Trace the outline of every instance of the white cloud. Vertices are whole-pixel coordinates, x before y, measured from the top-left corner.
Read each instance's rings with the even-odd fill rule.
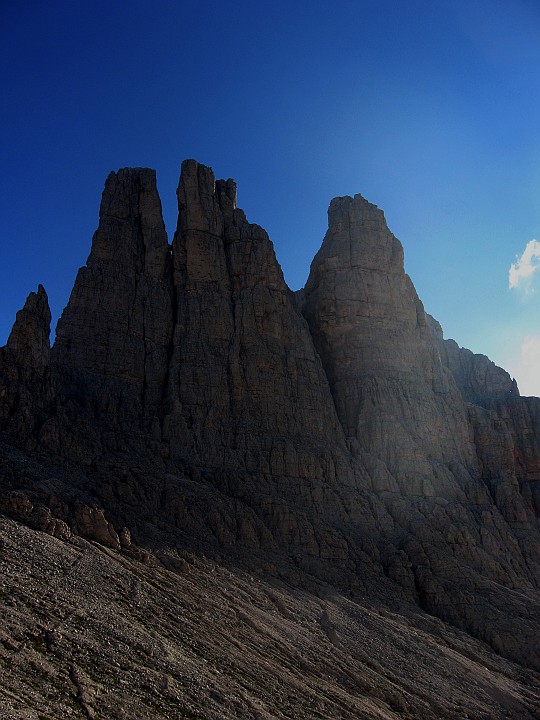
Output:
[[[540,242],[534,239],[528,242],[524,251],[521,257],[516,257],[516,262],[512,264],[509,270],[509,289],[517,288],[516,287],[525,280],[529,280],[536,271],[540,269]]]
[[[519,353],[509,364],[509,372],[516,378],[521,395],[527,396],[532,395],[540,397],[540,335],[527,335],[523,340]]]

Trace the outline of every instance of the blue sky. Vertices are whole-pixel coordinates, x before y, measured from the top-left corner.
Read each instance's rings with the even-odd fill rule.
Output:
[[[540,4],[535,0],[433,0],[218,2],[80,0],[76,2],[3,0],[0,4],[0,69],[3,93],[0,154],[2,171],[0,258],[0,344],[5,342],[17,310],[40,281],[49,293],[54,323],[67,301],[78,267],[85,263],[97,222],[100,197],[107,172],[126,166],[156,167],[167,228],[172,237],[176,216],[176,188],[181,160],[192,157],[213,167],[217,177],[233,177],[238,183],[239,205],[271,235],[288,284],[295,290],[303,285],[326,228],[326,209],[332,196],[360,193],[384,210],[390,227],[405,247],[405,263],[425,307],[459,344],[487,355],[516,375],[522,394],[540,394],[540,273],[533,240],[540,240]],[[512,263],[516,282],[509,288]]]

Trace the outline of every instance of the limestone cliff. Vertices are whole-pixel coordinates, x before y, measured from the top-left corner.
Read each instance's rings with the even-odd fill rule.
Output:
[[[35,526],[70,530],[115,549],[136,547],[183,548],[227,555],[228,561],[280,573],[287,582],[302,584],[310,574],[345,591],[395,608],[418,607],[488,642],[498,653],[537,669],[540,607],[539,511],[540,447],[540,399],[521,398],[516,385],[502,369],[442,338],[439,326],[426,313],[404,268],[402,246],[387,227],[383,213],[360,196],[333,199],[329,211],[329,228],[303,291],[296,299],[285,282],[268,235],[237,207],[234,181],[215,180],[211,169],[190,160],[183,162],[178,191],[178,223],[171,246],[165,233],[154,171],[127,168],[108,176],[88,262],[79,272],[50,353],[48,342],[49,311],[43,288],[29,298],[0,357],[1,507],[17,519],[48,518]]]

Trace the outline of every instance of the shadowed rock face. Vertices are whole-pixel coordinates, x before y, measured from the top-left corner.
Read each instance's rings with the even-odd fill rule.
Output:
[[[236,208],[236,189],[233,181],[215,183],[211,170],[192,161],[183,163],[178,193],[179,219],[173,243],[174,280],[176,301],[174,333],[167,391],[168,409],[164,424],[164,438],[170,445],[171,457],[196,464],[282,476],[323,477],[326,451],[336,446],[344,449],[343,437],[319,357],[315,351],[306,323],[297,310],[266,232],[259,226],[248,223],[242,210]]]
[[[24,306],[17,314],[16,320],[5,347],[0,349],[0,424],[7,429],[22,443],[26,443],[30,447],[35,447],[35,439],[36,431],[43,421],[43,417],[52,395],[49,369],[50,355],[50,329],[51,315],[45,290],[40,284],[37,293],[31,292],[28,297]]]
[[[214,179],[211,169],[191,160],[183,162],[178,191],[179,218],[171,247],[166,236],[153,170],[125,169],[108,176],[88,264],[79,271],[69,303],[58,324],[56,341],[49,358],[48,331],[50,316],[43,288],[30,296],[0,357],[0,426],[3,442],[0,507],[13,516],[66,537],[74,532],[118,550],[131,535],[135,544],[221,552],[250,567],[286,566],[295,583],[308,574],[395,608],[412,603],[484,640],[505,656],[538,669],[539,561],[540,399],[520,397],[515,383],[502,369],[444,339],[439,325],[427,315],[403,266],[403,247],[386,226],[383,213],[360,196],[337,198],[330,205],[328,230],[299,302],[287,287],[267,233],[237,208],[235,182]],[[21,461],[21,450],[40,452]]]
[[[36,370],[48,366],[50,357],[50,328],[51,316],[46,293],[42,285],[39,285],[37,293],[30,293],[24,306],[17,314],[16,320],[7,342],[7,347],[18,367]]]
[[[108,175],[101,203],[99,226],[94,236],[87,265],[79,271],[68,305],[59,321],[53,355],[54,365],[66,376],[68,384],[79,388],[78,393],[93,396],[98,417],[113,416],[121,426],[128,428],[141,416],[149,424],[159,413],[168,365],[168,355],[172,332],[172,268],[169,248],[156,186],[155,172],[147,169],[126,169]]]

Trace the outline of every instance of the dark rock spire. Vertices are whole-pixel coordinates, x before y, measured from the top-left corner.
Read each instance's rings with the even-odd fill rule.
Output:
[[[50,356],[50,329],[51,315],[47,295],[41,283],[36,292],[30,293],[22,309],[17,313],[16,320],[7,342],[7,347],[21,368],[36,369],[45,367],[49,364]]]
[[[173,315],[171,257],[156,185],[155,170],[126,168],[108,175],[100,208],[100,219],[86,266],[80,269],[67,307],[59,320],[53,354],[55,365],[95,400],[102,413],[119,414],[118,421],[131,424],[142,416],[148,422],[158,414],[168,368],[168,355],[172,332]]]
[[[23,445],[32,449],[36,444],[36,431],[43,421],[43,415],[52,398],[52,388],[49,370],[50,352],[50,344],[49,340],[51,316],[47,295],[41,284],[36,292],[30,293],[22,309],[17,312],[15,322],[5,347],[0,349],[0,424]]]

